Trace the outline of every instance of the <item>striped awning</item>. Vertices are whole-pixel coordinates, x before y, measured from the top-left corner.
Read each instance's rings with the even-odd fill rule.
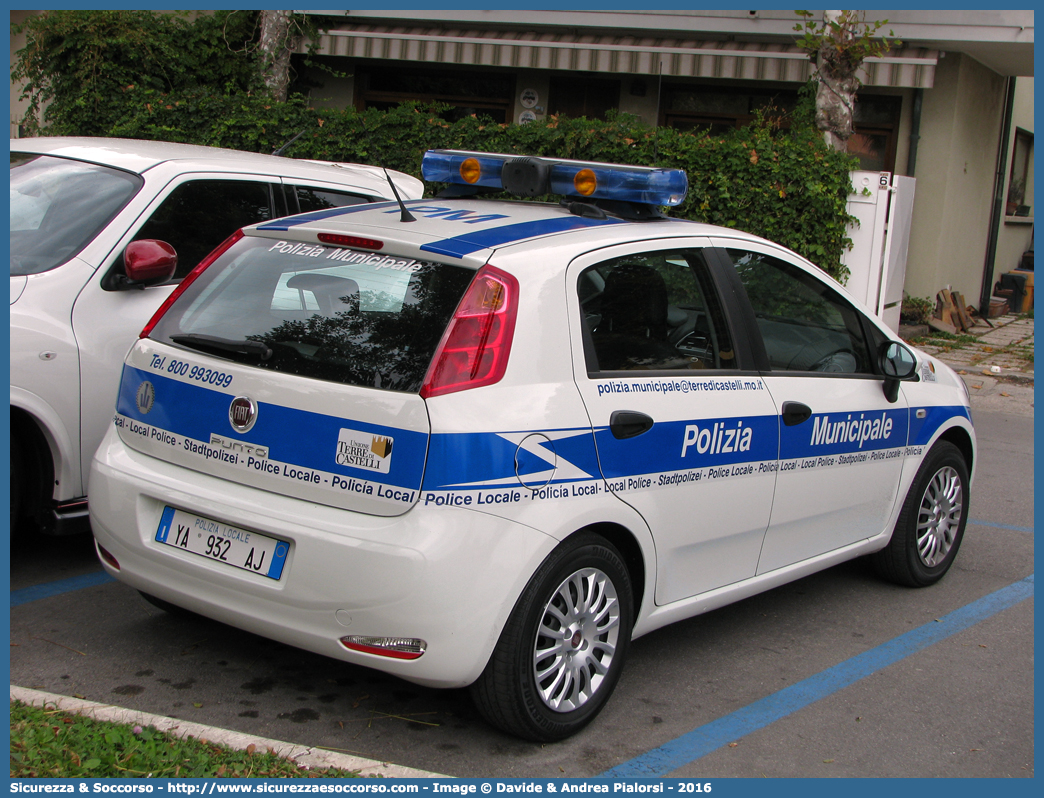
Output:
[[[508,30],[457,30],[358,25],[324,31],[319,37],[317,55],[463,65],[706,78],[723,78],[804,83],[814,69],[806,53],[791,44],[711,41],[649,37],[576,35],[569,33]],[[907,48],[879,58],[868,58],[858,76],[866,86],[931,88],[939,53],[934,50]]]

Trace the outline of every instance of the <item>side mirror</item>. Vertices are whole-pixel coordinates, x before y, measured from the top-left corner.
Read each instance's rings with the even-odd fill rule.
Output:
[[[878,350],[878,364],[880,370],[885,376],[883,388],[886,399],[891,403],[897,401],[899,382],[913,380],[916,375],[917,361],[912,351],[903,343],[892,341],[885,341]]]
[[[178,260],[177,253],[171,245],[163,241],[150,239],[144,239],[130,242],[124,251],[124,265],[128,287],[144,287],[168,281],[174,274]]]

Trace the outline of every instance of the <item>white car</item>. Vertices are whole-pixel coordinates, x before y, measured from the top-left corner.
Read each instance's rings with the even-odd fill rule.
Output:
[[[111,419],[121,362],[143,326],[181,278],[226,237],[246,225],[296,213],[369,202],[394,197],[384,172],[368,166],[311,162],[215,148],[158,142],[81,138],[11,139],[10,204],[11,290],[11,527],[23,516],[34,516],[46,531],[57,533],[87,528],[87,479],[91,459]],[[152,279],[129,281],[124,266],[124,251],[132,241],[157,238],[173,246],[179,259],[174,277],[161,268]],[[420,198],[424,184],[412,177],[394,172],[397,189],[405,197]]]
[[[424,156],[424,178],[450,184],[451,198],[352,207],[251,226],[224,246],[210,265],[184,282],[127,355],[114,422],[92,465],[91,521],[104,568],[161,606],[184,608],[273,639],[430,686],[471,686],[476,703],[490,722],[518,736],[547,741],[571,735],[595,717],[615,687],[631,638],[859,556],[872,554],[883,576],[907,585],[932,585],[950,568],[964,532],[976,446],[965,384],[948,366],[908,347],[813,265],[780,246],[746,233],[662,217],[657,206],[680,203],[687,187],[684,172],[436,150]],[[565,194],[562,205],[460,196],[503,185],[522,196]]]

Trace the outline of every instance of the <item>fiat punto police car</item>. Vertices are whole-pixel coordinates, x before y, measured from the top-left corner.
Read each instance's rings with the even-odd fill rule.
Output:
[[[871,555],[884,577],[911,586],[931,585],[949,570],[964,534],[976,451],[968,395],[960,378],[941,362],[908,347],[813,265],[780,246],[746,233],[662,217],[658,207],[680,203],[687,187],[683,171],[432,150],[424,157],[424,178],[451,186],[440,198],[324,210],[251,226],[231,237],[188,276],[143,331],[125,362],[114,421],[93,462],[91,518],[100,557],[109,572],[164,606],[174,605],[291,645],[437,687],[470,686],[477,705],[492,724],[522,737],[550,742],[571,735],[594,718],[615,688],[632,638],[861,555]],[[562,204],[481,199],[482,186],[526,196],[560,193]]]

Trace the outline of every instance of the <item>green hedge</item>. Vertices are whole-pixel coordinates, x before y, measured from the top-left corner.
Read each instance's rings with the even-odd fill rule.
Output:
[[[553,117],[523,125],[505,125],[473,116],[451,124],[440,116],[441,107],[406,103],[390,111],[309,108],[300,97],[281,104],[255,95],[165,94],[144,87],[128,91],[127,113],[107,135],[194,143],[271,153],[302,130],[304,134],[287,149],[291,157],[378,164],[419,176],[421,157],[428,148],[448,148],[535,155],[685,169],[690,181],[687,199],[670,214],[743,230],[774,240],[802,254],[843,283],[848,271],[839,261],[849,243],[846,201],[850,188],[851,157],[828,150],[817,133],[805,127],[785,132],[766,119],[723,136],[648,127],[629,114],[611,115],[607,121]]]
[[[471,117],[450,124],[439,116],[445,107],[407,104],[385,112],[309,108],[301,97],[277,104],[260,90],[256,59],[257,12],[221,11],[210,14],[69,10],[33,15],[21,28],[28,44],[17,55],[11,79],[23,82],[31,102],[30,129],[41,104],[46,104],[43,135],[96,135],[196,143],[269,153],[303,130],[304,134],[286,153],[292,157],[372,163],[419,175],[421,155],[429,148],[456,148],[680,168],[687,172],[690,186],[687,200],[671,214],[752,232],[791,247],[843,282],[848,273],[839,260],[849,243],[846,205],[854,159],[828,150],[812,123],[814,102],[807,86],[787,132],[765,116],[749,127],[720,135],[648,127],[632,116],[620,114],[603,121],[552,117],[524,125],[504,125]]]

